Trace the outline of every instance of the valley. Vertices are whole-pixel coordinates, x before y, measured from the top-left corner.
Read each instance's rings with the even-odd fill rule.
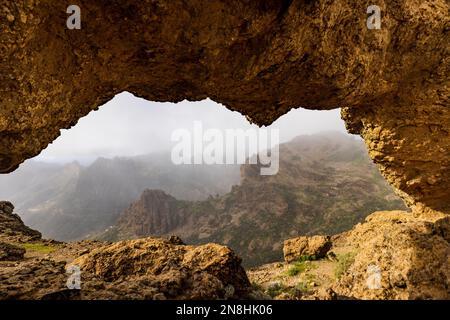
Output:
[[[372,212],[380,210],[406,209],[401,201],[383,179],[367,156],[362,142],[351,137],[336,133],[326,133],[309,136],[300,136],[287,143],[280,145],[280,169],[278,174],[273,176],[260,176],[260,164],[246,164],[241,166],[240,184],[232,187],[230,192],[200,201],[183,201],[161,190],[148,189],[143,192],[140,197],[121,213],[116,224],[94,238],[113,241],[151,236],[161,236],[178,235],[188,244],[201,244],[212,242],[226,245],[236,251],[243,259],[244,266],[248,267],[281,260],[282,240],[301,235],[328,234],[337,234],[348,230]]]

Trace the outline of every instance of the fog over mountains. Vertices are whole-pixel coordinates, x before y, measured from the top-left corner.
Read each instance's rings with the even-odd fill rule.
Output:
[[[255,265],[280,259],[282,241],[293,236],[307,234],[335,234],[349,229],[374,211],[404,208],[403,204],[385,181],[369,158],[361,140],[336,132],[300,136],[280,146],[280,172],[273,176],[261,176],[259,165],[173,165],[170,159],[170,153],[158,153],[141,156],[108,159],[100,158],[86,167],[76,162],[64,165],[29,161],[11,175],[0,176],[0,198],[9,200],[16,204],[17,211],[28,225],[42,232],[45,237],[66,241],[90,238],[100,238],[106,240],[116,240],[150,236],[179,235],[188,243],[216,242],[228,245],[242,256],[246,265]]]
[[[63,131],[61,136],[35,159],[26,162],[16,171],[7,175],[0,175],[0,199],[12,201],[26,224],[42,232],[44,237],[65,241],[93,238],[115,240],[151,236],[179,235],[188,243],[216,242],[228,245],[242,257],[245,265],[254,265],[280,259],[282,241],[293,236],[307,234],[335,234],[349,229],[373,211],[404,208],[403,204],[384,180],[370,159],[361,139],[347,134],[338,110],[316,112],[299,109],[293,110],[272,124],[268,129],[278,129],[280,134],[280,172],[273,176],[261,177],[259,165],[174,165],[171,156],[175,142],[171,141],[171,133],[178,129],[192,130],[195,123],[200,120],[204,129],[213,128],[223,132],[228,129],[257,129],[239,114],[226,109],[210,100],[194,103],[162,104],[138,99],[127,93],[122,93],[96,111],[84,118],[72,129]],[[330,129],[337,130],[318,133]]]
[[[96,232],[114,224],[119,214],[147,188],[160,189],[180,199],[191,200],[204,200],[210,195],[222,194],[228,192],[233,184],[239,183],[239,166],[198,165],[194,166],[185,165],[175,166],[170,160],[170,152],[143,156],[110,159],[100,158],[88,166],[83,166],[76,162],[64,165],[31,161],[26,163],[14,173],[0,177],[0,198],[12,201],[27,224],[41,231],[44,236],[60,240],[74,240],[87,237],[91,232]]]
[[[230,192],[201,201],[182,201],[170,194],[157,190],[145,190],[137,201],[133,202],[120,216],[115,226],[99,237],[104,240],[116,240],[154,236],[179,235],[186,243],[199,244],[213,242],[228,245],[241,256],[246,267],[282,260],[282,245],[284,240],[300,235],[337,234],[348,230],[374,211],[382,210],[405,209],[403,202],[395,195],[392,189],[381,176],[377,168],[368,157],[364,144],[350,136],[334,132],[305,136],[300,136],[287,143],[280,144],[280,169],[278,174],[270,176],[260,176],[260,165],[241,165],[241,178],[240,185],[234,186]]]

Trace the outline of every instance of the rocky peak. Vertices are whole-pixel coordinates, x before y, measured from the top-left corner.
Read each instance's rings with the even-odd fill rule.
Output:
[[[184,211],[180,209],[179,201],[170,195],[161,190],[153,190],[147,189],[142,194],[139,200],[131,204],[130,207],[123,212],[118,221],[121,230],[126,230],[127,233],[131,233],[135,236],[160,235],[165,234],[176,228],[179,225],[183,223],[184,215]]]
[[[3,240],[5,238],[12,239],[19,242],[41,239],[41,233],[26,226],[18,215],[14,213],[14,205],[7,201],[0,201],[0,240]]]

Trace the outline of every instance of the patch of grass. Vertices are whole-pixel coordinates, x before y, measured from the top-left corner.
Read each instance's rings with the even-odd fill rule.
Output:
[[[295,262],[293,264],[287,271],[286,274],[289,276],[295,276],[302,273],[306,271],[309,262],[317,260],[316,256],[310,256],[304,255],[306,256],[302,256]]]
[[[279,283],[274,283],[273,285],[269,286],[267,290],[267,294],[273,298],[277,296],[286,291],[286,287],[283,284]]]
[[[305,270],[306,272],[306,265],[304,261],[299,261],[301,262],[296,262],[287,270],[286,274],[289,276],[295,276],[304,272]]]
[[[295,289],[301,292],[302,293],[307,293],[309,291],[309,287],[307,283],[305,282],[300,282],[296,285]]]
[[[44,254],[48,254],[56,250],[57,249],[53,246],[41,243],[23,243],[18,245],[28,251],[36,252]]]
[[[304,255],[300,257],[297,261],[297,262],[314,261],[318,260],[318,258],[314,255],[308,256],[310,255]]]
[[[253,289],[253,290],[258,291],[263,291],[263,287],[259,284],[253,281],[251,284],[251,285]]]
[[[337,256],[337,264],[334,271],[335,277],[339,280],[343,274],[348,270],[353,263],[355,259],[356,253],[352,252],[347,253],[343,254]]]

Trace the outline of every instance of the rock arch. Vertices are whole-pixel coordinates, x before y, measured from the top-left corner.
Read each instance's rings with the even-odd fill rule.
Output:
[[[142,1],[138,0],[108,1],[74,0],[81,9],[82,27],[79,31],[66,29],[67,4],[61,1],[37,0],[24,2],[0,0],[0,172],[12,172],[25,159],[35,156],[59,135],[59,129],[72,127],[77,120],[125,89],[148,100],[177,102],[186,99],[194,101],[210,98],[240,112],[259,125],[267,125],[292,108],[327,109],[343,107],[342,115],[350,132],[360,134],[365,140],[370,154],[386,178],[413,209],[430,209],[450,213],[450,118],[449,101],[450,31],[449,2],[445,0],[378,0],[383,13],[381,30],[369,30],[366,26],[366,11],[370,1],[339,0],[335,1],[281,0]]]

